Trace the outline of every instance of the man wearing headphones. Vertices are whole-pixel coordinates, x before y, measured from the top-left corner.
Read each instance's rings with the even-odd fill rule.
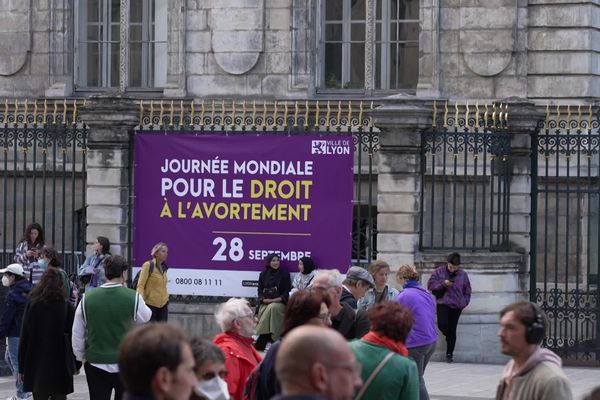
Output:
[[[519,301],[506,306],[501,312],[499,336],[501,341],[501,352],[511,357],[505,368],[497,390],[496,400],[568,400],[573,399],[569,380],[561,369],[562,363],[560,357],[551,351],[539,346],[545,335],[547,323],[544,313],[538,306],[533,303],[525,301]]]

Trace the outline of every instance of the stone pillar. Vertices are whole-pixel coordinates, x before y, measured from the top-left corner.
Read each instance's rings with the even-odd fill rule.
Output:
[[[375,125],[381,130],[378,160],[378,198],[377,202],[378,212],[378,236],[377,240],[378,258],[387,261],[395,272],[401,263],[414,263],[414,257],[419,245],[420,198],[421,184],[420,172],[421,154],[421,133],[431,127],[433,113],[432,108],[413,97],[393,96],[383,100],[382,105],[372,111]],[[390,283],[395,284],[395,279],[391,273]]]
[[[134,127],[138,122],[139,112],[134,99],[110,94],[89,98],[80,112],[82,121],[88,126],[87,186],[86,191],[87,219],[86,242],[91,243],[99,236],[107,236],[111,243],[111,253],[128,257],[128,242],[129,202],[131,191],[129,164],[130,156],[130,137]]]
[[[512,155],[512,175],[510,187],[509,232],[509,240],[512,250],[528,255],[524,260],[523,268],[520,272],[521,296],[527,300],[530,281],[529,276],[531,261],[531,234],[532,211],[531,207],[532,201],[531,194],[532,190],[532,155],[536,156],[535,149],[532,149],[532,135],[540,121],[544,120],[545,114],[535,109],[535,104],[519,98],[511,98],[500,101],[508,106],[508,129],[512,137],[511,143]]]

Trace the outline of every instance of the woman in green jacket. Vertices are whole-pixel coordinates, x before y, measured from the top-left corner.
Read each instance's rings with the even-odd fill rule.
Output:
[[[359,340],[351,342],[350,346],[362,368],[363,387],[357,396],[356,400],[368,399],[389,400],[414,400],[419,398],[419,379],[417,367],[414,361],[408,358],[408,351],[404,345],[405,340],[412,327],[413,319],[409,310],[397,302],[384,301],[374,305],[368,313],[372,330]]]

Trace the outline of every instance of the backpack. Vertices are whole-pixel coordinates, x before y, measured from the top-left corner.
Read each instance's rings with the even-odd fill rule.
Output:
[[[245,383],[243,394],[243,400],[259,400],[258,394],[260,375],[259,368],[260,364],[254,368],[248,376]]]
[[[137,273],[132,281],[130,288],[137,291],[137,284],[138,286],[139,277],[141,272],[141,268]],[[152,259],[149,264],[149,275],[153,273],[154,267],[154,262]]]

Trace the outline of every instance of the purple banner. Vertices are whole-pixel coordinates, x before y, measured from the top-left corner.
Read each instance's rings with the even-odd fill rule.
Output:
[[[305,255],[311,256],[319,267],[339,269],[345,273],[351,261],[351,246],[353,179],[353,143],[351,135],[228,135],[160,134],[139,132],[135,137],[134,266],[138,267],[147,259],[154,244],[162,241],[169,245],[168,265],[171,269],[258,272],[264,268],[263,258],[273,250],[281,254],[282,266],[292,272],[297,272],[298,259]]]

